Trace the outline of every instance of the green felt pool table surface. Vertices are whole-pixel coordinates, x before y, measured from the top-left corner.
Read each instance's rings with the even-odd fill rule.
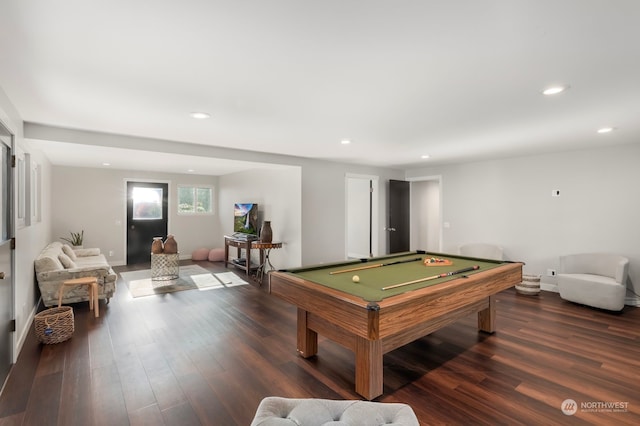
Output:
[[[424,252],[420,251],[351,261],[347,261],[301,268],[290,269],[283,271],[297,276],[311,282],[334,289],[359,297],[368,302],[375,302],[410,291],[439,284],[451,280],[496,268],[506,262]],[[467,268],[477,266],[477,270],[402,286],[395,288],[383,290],[383,287],[410,282]],[[432,257],[452,261],[449,265],[426,266],[424,260]],[[350,269],[390,263],[403,262],[395,264],[351,271]],[[359,282],[352,281],[355,274],[359,277]]]

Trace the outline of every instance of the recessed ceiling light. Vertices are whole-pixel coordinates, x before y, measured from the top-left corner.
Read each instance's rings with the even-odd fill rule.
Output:
[[[597,132],[598,133],[602,134],[611,132],[615,129],[612,127],[605,127],[598,129]]]
[[[553,95],[558,94],[567,90],[570,87],[567,85],[560,85],[556,86],[552,86],[545,89],[541,92],[545,95]]]
[[[341,139],[341,144],[346,145],[347,145],[351,143],[351,141],[347,139],[343,139],[342,141]]]
[[[430,158],[430,155],[422,155],[421,157],[422,159],[426,159]]]
[[[193,112],[190,114],[192,118],[197,119],[207,119],[211,117],[211,115],[207,113],[203,112]]]
[[[193,169],[188,169],[187,172],[192,173],[196,171]]]
[[[112,164],[108,162],[103,162],[102,165],[105,166],[109,166]]]

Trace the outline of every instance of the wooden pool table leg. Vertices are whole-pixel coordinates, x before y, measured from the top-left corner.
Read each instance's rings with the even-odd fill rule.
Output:
[[[485,332],[489,333],[493,333],[495,330],[495,295],[488,296],[488,307],[478,312],[478,329]]]
[[[359,336],[356,337],[355,356],[355,389],[357,393],[369,400],[371,400],[383,394],[383,357],[381,340],[369,340]]]
[[[297,350],[300,355],[305,358],[308,358],[317,354],[318,346],[318,334],[314,331],[308,328],[308,312],[298,307],[297,312]]]

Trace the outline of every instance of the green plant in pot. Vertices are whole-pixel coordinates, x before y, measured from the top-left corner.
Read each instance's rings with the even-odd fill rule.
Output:
[[[83,229],[81,232],[70,232],[71,238],[61,237],[61,240],[68,242],[71,246],[77,247],[83,245],[84,231]]]

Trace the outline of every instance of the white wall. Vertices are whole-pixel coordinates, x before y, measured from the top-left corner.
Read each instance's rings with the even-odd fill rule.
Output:
[[[387,253],[387,236],[384,228],[387,224],[387,206],[388,180],[393,179],[402,179],[404,172],[397,170],[359,166],[310,160],[301,162],[302,166],[302,194],[303,265],[309,265],[346,259],[346,226],[345,179],[347,175],[355,174],[379,177],[378,228],[373,230],[378,236],[377,253]]]
[[[506,259],[526,262],[524,273],[545,275],[548,269],[557,269],[559,255],[580,252],[602,252],[619,253],[630,258],[630,284],[635,292],[640,295],[640,226],[637,219],[640,208],[640,190],[636,187],[640,179],[640,144],[609,146],[603,148],[411,170],[407,171],[407,178],[442,175],[443,222],[449,222],[451,228],[443,229],[444,251],[454,252],[459,244],[470,242],[498,243],[504,247]],[[555,285],[555,278],[543,276],[542,282]],[[552,190],[560,190],[560,197],[551,197]]]
[[[370,206],[373,202],[370,198],[370,190],[371,180],[367,177],[362,177],[348,176],[346,184],[346,210],[347,257],[352,258],[368,258],[372,251],[369,244],[370,240],[370,228],[373,224],[373,219],[370,220]]]
[[[165,182],[169,182],[169,208],[168,227],[169,233],[175,236],[182,258],[189,258],[193,250],[201,247],[212,248],[221,246],[217,205],[213,215],[201,216],[177,215],[177,184],[196,185],[211,185],[218,191],[218,177],[209,176],[116,170],[105,168],[85,168],[54,166],[52,176],[52,197],[55,201],[52,224],[54,240],[69,236],[69,232],[85,231],[84,247],[99,247],[112,265],[126,264],[126,180]],[[109,251],[113,251],[113,256],[109,256]]]
[[[233,208],[235,203],[245,203],[252,202],[258,204],[259,213],[258,218],[260,227],[264,220],[271,221],[274,242],[283,242],[283,248],[271,250],[270,259],[276,269],[301,266],[302,239],[301,226],[301,168],[292,166],[277,170],[257,170],[225,175],[220,177],[220,193],[219,197],[220,219],[220,228],[222,233],[219,237],[219,246],[224,246],[223,236],[233,234]],[[258,254],[255,250],[252,254],[256,263]]]
[[[56,140],[62,142],[107,146],[207,157],[263,163],[271,168],[275,165],[280,166],[292,166],[301,168],[301,198],[302,202],[301,225],[301,248],[302,264],[311,264],[346,259],[345,240],[345,176],[352,174],[379,176],[380,192],[378,214],[380,218],[386,218],[387,188],[386,182],[390,179],[403,179],[404,171],[385,168],[362,166],[274,154],[247,151],[202,145],[180,143],[169,141],[61,128],[30,123],[25,123],[25,131],[30,138],[44,140]],[[386,253],[386,235],[383,230],[387,219],[381,219],[378,228],[378,253]],[[287,191],[290,181],[281,186],[281,191]],[[235,197],[242,197],[244,193],[240,192]],[[256,181],[262,180],[257,176]]]
[[[33,264],[34,259],[50,237],[51,210],[50,191],[50,165],[47,159],[36,152],[32,152],[23,135],[22,120],[12,104],[0,87],[0,119],[3,123],[14,135],[16,147],[22,152],[31,154],[31,160],[40,164],[42,172],[42,215],[40,221],[35,221],[28,226],[17,226],[15,231],[16,247],[14,254],[14,302],[13,311],[16,322],[16,331],[13,338],[13,353],[14,363],[17,359],[18,353],[31,326],[39,298]],[[14,211],[14,220],[17,224],[17,219]]]

